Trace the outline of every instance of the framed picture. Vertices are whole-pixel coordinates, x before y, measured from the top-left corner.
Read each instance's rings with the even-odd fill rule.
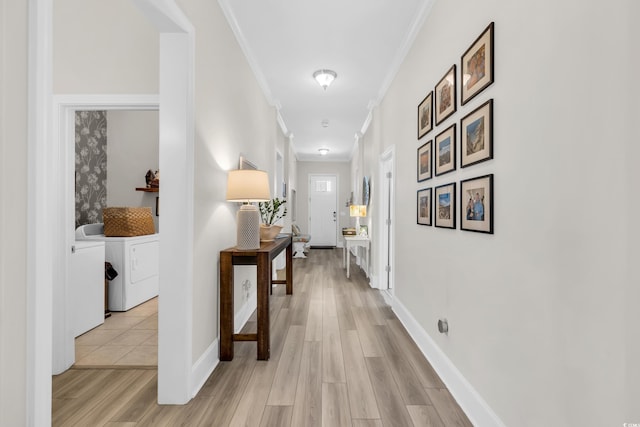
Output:
[[[426,188],[417,191],[417,224],[431,226],[432,222],[431,217],[432,217],[431,204],[432,188]]]
[[[435,89],[435,124],[438,125],[456,111],[456,68],[455,63],[445,74],[436,86]]]
[[[483,32],[472,44],[462,56],[461,61],[462,88],[461,95],[461,104],[464,105],[483,90],[494,82],[494,24],[492,21]]]
[[[239,165],[238,169],[247,169],[256,170],[257,166],[246,158],[245,156],[241,154],[239,160]]]
[[[368,237],[368,226],[366,225],[360,225],[359,230],[359,235],[363,237]]]
[[[461,120],[461,142],[460,146],[461,156],[461,167],[465,167],[488,160],[493,158],[493,99],[490,99],[463,118]]]
[[[456,213],[455,209],[456,191],[456,182],[443,185],[435,188],[434,200],[436,212],[435,227],[456,229]]]
[[[493,208],[494,204],[493,181],[493,174],[487,175],[462,181],[460,190],[461,194],[461,229],[464,230],[493,234]]]
[[[436,153],[434,157],[435,165],[435,175],[438,176],[456,170],[456,125],[455,123],[436,136],[434,141]]]
[[[418,139],[422,138],[427,133],[433,129],[433,92],[430,91],[428,95],[424,99],[418,106]]]
[[[417,151],[417,181],[420,182],[432,178],[432,140],[431,140],[419,147]]]

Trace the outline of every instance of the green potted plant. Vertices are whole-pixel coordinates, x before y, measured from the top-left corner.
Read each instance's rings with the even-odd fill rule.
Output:
[[[274,223],[285,217],[287,212],[286,205],[286,200],[282,200],[278,198],[273,199],[265,202],[260,202],[258,204],[262,222],[260,226],[260,231],[261,241],[273,241],[280,232],[283,226],[274,225]]]

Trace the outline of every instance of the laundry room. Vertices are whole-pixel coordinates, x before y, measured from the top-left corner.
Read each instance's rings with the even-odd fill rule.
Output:
[[[71,289],[70,306],[75,342],[75,366],[124,366],[157,365],[157,308],[159,257],[159,192],[160,174],[159,169],[158,110],[119,110],[75,111],[75,251],[71,258]],[[132,211],[136,230],[112,234],[107,216],[113,215],[114,208],[125,208],[125,223]],[[107,222],[107,233],[102,222]]]

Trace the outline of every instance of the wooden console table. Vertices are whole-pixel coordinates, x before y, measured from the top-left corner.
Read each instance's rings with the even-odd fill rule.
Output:
[[[271,292],[272,284],[286,284],[286,294],[291,295],[293,290],[292,271],[292,239],[291,234],[271,242],[262,242],[260,248],[256,250],[239,250],[234,247],[220,252],[220,360],[225,361],[233,360],[234,354],[234,341],[257,341],[257,360],[268,360],[270,356],[270,336],[269,297]],[[235,265],[257,265],[257,333],[239,334],[234,334],[234,269]],[[272,261],[286,248],[286,280],[272,280]]]

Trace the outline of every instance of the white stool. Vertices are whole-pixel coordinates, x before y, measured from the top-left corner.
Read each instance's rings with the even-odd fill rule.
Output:
[[[294,254],[293,257],[296,258],[306,258],[304,251],[306,242],[300,241],[295,241],[297,242],[293,242],[293,250]]]

